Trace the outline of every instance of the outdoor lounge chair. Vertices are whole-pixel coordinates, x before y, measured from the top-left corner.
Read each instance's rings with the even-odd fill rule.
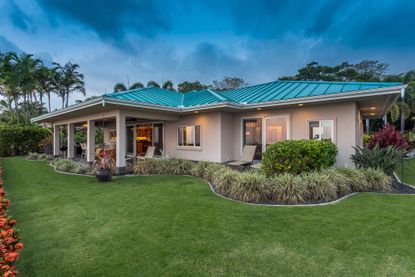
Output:
[[[145,155],[143,156],[137,156],[137,160],[141,160],[152,159],[154,158],[155,148],[155,146],[149,146],[147,149],[147,151]]]
[[[252,164],[253,162],[254,157],[257,145],[245,145],[243,149],[241,160],[237,161],[233,161],[226,164],[228,165],[233,166],[244,166]]]

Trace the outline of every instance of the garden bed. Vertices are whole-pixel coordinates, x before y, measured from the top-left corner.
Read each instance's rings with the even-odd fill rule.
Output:
[[[405,193],[412,193],[410,189],[405,186],[394,185],[392,179],[380,170],[373,169],[331,168],[297,174],[286,173],[268,177],[259,170],[236,171],[224,165],[205,162],[194,162],[174,159],[172,160],[147,160],[139,163],[135,169],[135,174],[154,175],[189,175],[201,178],[209,182],[213,191],[226,198],[248,203],[278,205],[302,205],[319,204],[333,202],[353,193],[360,192]]]

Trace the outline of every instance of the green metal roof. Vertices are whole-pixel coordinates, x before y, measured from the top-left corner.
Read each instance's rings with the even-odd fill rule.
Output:
[[[304,98],[316,96],[323,96],[337,94],[366,92],[372,89],[377,89],[398,86],[402,83],[382,82],[332,82],[310,81],[276,81],[272,82],[256,85],[220,92],[216,92],[209,89],[184,93],[153,87],[143,88],[121,92],[116,92],[104,95],[106,97],[121,100],[161,106],[180,108],[193,107],[223,103],[246,104],[280,101],[299,98]]]

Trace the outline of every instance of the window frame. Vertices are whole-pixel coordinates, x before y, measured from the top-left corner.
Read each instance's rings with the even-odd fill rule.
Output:
[[[306,129],[307,127],[307,138],[308,140],[312,140],[310,137],[311,133],[310,132],[310,123],[313,122],[318,122],[319,124],[319,128],[321,128],[322,122],[323,121],[331,121],[332,125],[331,136],[332,137],[331,141],[336,144],[337,144],[337,140],[336,133],[337,128],[336,119],[334,118],[325,118],[323,119],[317,119],[309,120],[308,119]],[[321,140],[321,132],[318,140],[322,141]]]
[[[261,130],[262,128],[261,132],[262,140],[261,138],[262,148],[261,150],[263,154],[264,153],[266,149],[266,120],[268,119],[281,118],[287,118],[287,140],[291,140],[291,115],[290,113],[287,113],[283,114],[278,114],[266,116],[266,115],[251,116],[241,117],[240,126],[240,154],[242,155],[244,144],[244,122],[245,120],[256,119],[262,119]]]
[[[176,128],[176,145],[177,149],[190,150],[201,150],[202,148],[202,126],[199,124],[196,124],[192,125],[177,125]],[[179,140],[180,128],[184,128],[186,127],[192,127],[193,135],[193,145],[179,145]],[[199,127],[199,141],[200,145],[198,146],[196,146],[196,127]],[[183,138],[183,132],[182,135],[182,140]]]

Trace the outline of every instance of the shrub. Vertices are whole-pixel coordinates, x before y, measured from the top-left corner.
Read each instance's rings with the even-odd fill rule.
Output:
[[[299,140],[297,141],[291,140],[278,142],[268,147],[263,155],[262,168],[266,175],[269,176],[285,172],[297,174],[308,171],[318,170],[332,166],[336,160],[337,148],[335,144],[329,141],[307,140]]]
[[[315,171],[313,172],[305,173],[301,175],[302,181],[306,187],[306,191],[305,195],[306,199],[313,201],[321,201],[325,202],[332,201],[338,198],[337,190],[338,192],[337,186],[326,172],[319,172]]]
[[[354,147],[356,153],[350,157],[358,168],[372,168],[381,169],[388,174],[392,174],[394,170],[398,164],[402,155],[402,151],[398,149],[393,146],[388,146],[382,149],[378,143],[374,148],[370,149],[368,148]]]
[[[360,170],[351,168],[342,168],[337,170],[339,170],[339,171],[344,177],[347,182],[349,187],[350,187],[351,192],[361,192],[368,191],[371,186],[370,185],[367,181],[366,177],[363,171],[364,170]]]
[[[0,156],[6,157],[4,156],[26,155],[30,152],[39,152],[39,142],[46,137],[50,135],[50,130],[36,126],[29,126],[7,125],[0,125]]]
[[[234,185],[230,186],[229,195],[231,198],[250,203],[257,203],[265,201],[268,199],[268,194],[267,179],[264,175],[257,172],[241,172],[236,175],[236,179]]]
[[[86,174],[91,173],[91,168],[86,164],[67,159],[58,159],[53,162],[54,165],[58,171],[73,173],[80,174]]]
[[[270,192],[270,200],[274,202],[285,204],[300,204],[306,202],[305,195],[305,187],[300,176],[298,175],[294,175],[289,173],[285,173],[280,175],[272,177],[269,184],[270,186],[269,190]]]
[[[391,191],[391,186],[392,182],[391,177],[390,177],[382,172],[382,170],[370,168],[363,170],[366,180],[368,184],[368,189],[369,191],[380,192],[386,192]]]
[[[386,124],[373,135],[370,140],[368,146],[369,149],[373,149],[377,144],[381,148],[385,148],[389,146],[393,146],[399,149],[403,150],[407,148],[409,144],[408,143],[405,137],[396,130],[394,126],[387,124]]]
[[[40,154],[36,153],[33,153],[31,152],[27,155],[27,159],[30,160],[36,160],[38,159],[38,155]]]
[[[149,159],[142,161],[138,162],[134,170],[136,174],[143,174],[147,175],[152,174],[178,175],[190,175],[193,167],[193,162],[188,160],[176,159],[167,160],[163,159]]]
[[[371,168],[365,169],[345,168],[341,169],[335,168],[327,168],[320,171],[313,171],[300,174],[285,173],[268,177],[261,171],[250,170],[241,172],[220,164],[205,162],[193,163],[186,160],[148,160],[138,163],[135,169],[136,174],[164,174],[185,175],[190,174],[196,177],[202,178],[210,182],[216,192],[233,199],[245,202],[254,203],[264,203],[297,204],[315,202],[325,202],[332,201],[352,192],[377,191],[379,192],[390,191],[391,187],[391,179],[381,170]]]
[[[3,186],[3,182],[2,175],[3,171],[0,168],[0,235],[0,272],[1,276],[16,276],[18,272],[14,270],[15,263],[19,255],[18,251],[19,251],[23,248],[23,244],[20,241],[20,237],[16,228],[15,229],[16,221],[10,217],[6,213],[7,209],[9,206],[10,202],[5,196],[5,192]]]

